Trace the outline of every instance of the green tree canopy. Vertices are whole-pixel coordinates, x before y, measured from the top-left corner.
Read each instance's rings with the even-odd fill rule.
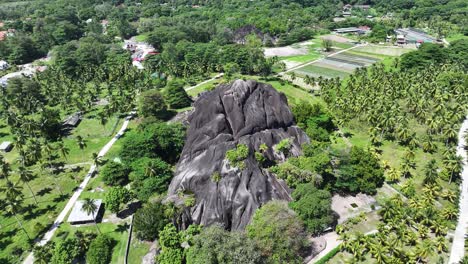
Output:
[[[91,243],[88,251],[86,255],[86,262],[90,264],[107,264],[111,262],[112,258],[112,249],[115,243],[111,238],[104,234],[97,237]]]
[[[102,168],[100,174],[101,172],[103,182],[107,184],[107,185],[116,186],[121,186],[125,185],[128,181],[128,179],[129,171],[127,167],[121,163],[120,162],[110,161]]]
[[[149,202],[135,212],[134,223],[135,233],[138,238],[143,240],[152,241],[159,237],[159,233],[169,222],[169,221],[165,214],[166,206],[159,202]]]
[[[338,190],[338,191],[354,193],[363,192],[363,193],[372,194],[376,193],[377,188],[383,185],[385,179],[383,170],[380,165],[379,160],[370,153],[359,147],[353,146],[350,152],[348,159],[343,161],[343,165],[340,170],[335,186]]]
[[[194,237],[192,245],[187,252],[187,256],[186,258],[187,264],[212,264],[221,263],[230,264],[241,263],[250,264],[263,263],[259,252],[254,242],[243,233],[236,231],[229,232],[217,225],[202,229],[200,234]]]
[[[266,263],[302,263],[302,259],[301,255],[308,244],[307,236],[302,222],[292,210],[288,207],[287,203],[280,201],[271,201],[256,211],[251,222],[247,227],[247,232],[248,236],[255,241],[263,257],[267,259]]]
[[[311,182],[306,184],[302,184],[297,187],[292,194],[294,201],[290,203],[290,206],[300,217],[309,231],[316,234],[331,226],[333,222],[333,212],[331,208],[331,193],[325,190],[318,190]]]
[[[139,111],[142,116],[147,117],[155,117],[159,119],[165,119],[168,115],[167,106],[165,100],[161,94],[158,90],[152,89],[154,90],[149,90],[142,93],[139,98]]]
[[[186,107],[190,106],[191,102],[190,98],[187,94],[183,87],[184,85],[183,81],[179,80],[173,80],[168,82],[167,87],[165,90],[164,94],[165,94],[164,98],[169,107],[173,109],[177,109]]]

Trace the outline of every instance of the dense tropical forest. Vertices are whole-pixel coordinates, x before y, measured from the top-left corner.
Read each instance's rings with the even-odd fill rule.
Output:
[[[448,263],[457,220],[463,158],[457,154],[460,127],[468,112],[468,4],[462,0],[363,1],[313,0],[273,0],[251,1],[236,0],[72,1],[26,1],[0,0],[0,59],[10,66],[0,70],[0,77],[23,71],[0,86],[0,142],[11,142],[10,150],[0,154],[0,228],[0,263],[21,263],[33,255],[35,263],[141,263],[143,257],[157,263]],[[219,223],[208,226],[186,223],[186,215],[199,201],[190,190],[176,193],[184,202],[172,202],[167,199],[168,189],[176,171],[190,125],[186,119],[198,98],[222,84],[227,85],[236,79],[254,79],[268,84],[285,95],[295,122],[310,142],[302,145],[300,155],[293,155],[293,139],[282,140],[271,149],[264,144],[257,152],[240,143],[225,153],[227,164],[242,171],[248,157],[253,155],[257,165],[283,182],[290,192],[290,201],[271,200],[256,210],[245,230],[230,230]],[[312,67],[313,61],[334,56],[334,51],[373,62],[342,75],[328,66],[323,76],[294,71],[295,67]],[[410,48],[393,46],[387,41],[396,28],[418,28],[433,36],[437,43],[426,43]],[[63,220],[53,224],[77,191],[84,211],[94,219],[90,223],[76,226]],[[288,56],[265,56],[265,50],[271,48],[295,48],[302,43],[311,47],[299,60],[301,64],[288,65]],[[343,43],[327,39],[334,29],[363,26],[373,29],[368,35],[344,35],[350,41]],[[330,233],[336,234],[337,246],[318,259],[317,242]],[[146,43],[154,49],[143,58],[136,57],[128,43]],[[404,51],[397,55],[374,54],[370,48]],[[225,180],[220,173],[214,173],[208,180],[215,184]],[[266,153],[272,150],[283,162],[269,160]],[[65,124],[75,116],[81,121],[71,126]],[[348,212],[336,212],[341,200]],[[352,6],[350,17],[342,17],[347,6]],[[34,74],[23,74],[30,67],[37,69]],[[97,200],[104,202],[103,210],[95,206]],[[371,201],[361,206],[361,197]],[[51,237],[40,241],[48,231]],[[366,44],[369,50],[358,50]]]

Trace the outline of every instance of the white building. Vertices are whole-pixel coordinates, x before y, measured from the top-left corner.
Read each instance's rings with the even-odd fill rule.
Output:
[[[0,60],[0,70],[5,70],[9,68],[9,64],[5,61],[4,60]]]

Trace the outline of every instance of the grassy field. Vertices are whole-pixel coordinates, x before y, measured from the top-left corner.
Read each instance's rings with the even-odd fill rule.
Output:
[[[130,244],[128,259],[128,263],[131,264],[141,264],[142,262],[142,257],[148,253],[151,246],[150,242],[141,241],[135,238],[135,236],[132,236],[132,240]]]
[[[407,49],[395,47],[373,46],[366,46],[362,47],[357,47],[351,50],[349,50],[338,55],[301,67],[294,71],[298,76],[303,77],[307,75],[314,77],[335,78],[337,77],[344,78],[350,74],[353,70],[360,66],[351,66],[357,63],[364,63],[365,67],[371,65],[372,60],[383,63],[386,67],[390,66],[395,58],[400,56],[405,53],[412,51],[411,49]],[[341,48],[348,48],[352,46],[352,44],[344,43],[337,43],[335,44],[343,47]],[[340,61],[336,61],[337,58]]]
[[[65,146],[70,150],[66,159],[59,157],[56,161],[65,164],[75,164],[80,163],[80,165],[65,168],[53,174],[49,169],[41,169],[37,164],[29,168],[36,176],[29,184],[38,202],[37,207],[28,187],[21,183],[25,200],[23,206],[23,210],[18,213],[18,218],[21,222],[26,232],[22,231],[14,217],[3,212],[0,216],[0,263],[8,262],[17,263],[22,259],[33,244],[32,240],[45,232],[63,208],[73,190],[83,179],[92,161],[92,153],[98,152],[110,139],[121,126],[122,120],[116,116],[110,118],[104,126],[91,115],[84,118],[77,128],[72,131],[64,140]],[[14,171],[17,167],[16,160],[18,156],[17,149],[11,151],[3,156],[11,164]],[[0,141],[13,140],[8,128],[4,125],[0,125]],[[112,159],[117,156],[121,146],[121,141],[117,141],[107,156]],[[75,140],[79,134],[86,140],[87,147],[81,150]],[[13,182],[18,182],[18,176],[14,173],[8,178]],[[4,199],[1,193],[0,200]]]
[[[289,104],[292,105],[296,104],[302,101],[306,101],[312,103],[319,102],[319,99],[303,89],[292,85],[287,82],[280,81],[275,79],[266,80],[257,76],[243,76],[243,78],[248,79],[253,79],[262,82],[270,84],[277,90],[284,93],[287,96]],[[220,83],[226,82],[224,79],[217,79],[219,80],[214,80],[189,91],[187,92],[191,96],[195,96],[204,91],[209,90]]]
[[[135,35],[135,40],[139,42],[145,42],[148,38],[148,34],[141,34],[136,36]]]
[[[321,40],[319,39],[314,39],[309,41],[308,40],[308,44],[305,44],[308,50],[308,53],[304,55],[300,55],[288,56],[280,57],[281,60],[287,60],[289,61],[303,63],[318,59],[322,56],[322,52],[320,51],[321,45]],[[290,45],[294,48],[300,48],[303,44],[298,43],[296,44]]]
[[[100,232],[108,236],[114,240],[115,244],[113,248],[112,259],[111,263],[124,263],[125,257],[126,246],[128,238],[128,223],[123,222],[119,224],[111,223],[99,223],[98,226]],[[77,231],[97,233],[98,232],[94,224],[90,224],[77,226],[72,226],[68,223],[63,223],[57,231],[57,235],[54,237],[53,241],[57,242],[69,238],[74,237]]]
[[[402,48],[398,47],[372,46],[364,46],[362,47],[358,47],[354,49],[353,50],[353,51],[360,52],[367,54],[375,54],[389,56],[397,57],[403,55],[403,54],[414,50],[415,49]]]
[[[71,192],[83,178],[89,166],[83,165],[80,171],[64,170],[66,171],[55,175],[37,170],[33,171],[38,175],[35,179],[29,183],[33,192],[36,194],[38,205],[36,206],[33,198],[28,188],[24,187],[23,192],[25,199],[23,209],[18,216],[26,232],[21,229],[14,217],[3,212],[0,216],[0,263],[5,263],[9,257],[15,263],[25,256],[26,252],[33,243],[33,239],[47,230],[64,206]],[[9,178],[15,183],[18,179],[13,175]],[[3,194],[0,194],[0,200],[3,199]],[[65,195],[61,195],[61,191]]]
[[[466,36],[460,33],[456,34],[454,34],[447,37],[446,40],[449,42],[451,42],[462,39],[467,39],[468,37],[468,36]]]

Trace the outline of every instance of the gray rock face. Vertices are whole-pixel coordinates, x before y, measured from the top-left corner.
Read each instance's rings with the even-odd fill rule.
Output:
[[[183,227],[191,223],[201,224],[206,226],[216,223],[224,225],[229,230],[243,229],[250,221],[255,210],[265,203],[273,199],[290,200],[290,191],[282,180],[277,179],[257,162],[255,158],[255,152],[261,152],[260,146],[263,142],[268,148],[263,155],[271,163],[284,161],[285,157],[283,153],[278,153],[274,146],[284,139],[289,139],[291,145],[288,155],[296,156],[301,154],[301,145],[310,141],[304,132],[294,124],[293,116],[287,104],[287,100],[284,94],[278,93],[271,85],[249,81],[237,80],[231,84],[218,86],[215,90],[203,94],[195,103],[195,110],[189,117],[190,127],[188,131],[187,139],[173,179],[170,185],[168,199],[180,203],[181,192],[193,194],[196,200],[195,205],[185,210],[181,222]],[[249,148],[249,157],[244,161],[245,167],[241,169],[233,166],[225,157],[226,151],[235,148],[239,144],[246,144]],[[214,173],[221,175],[220,180],[213,180]]]

